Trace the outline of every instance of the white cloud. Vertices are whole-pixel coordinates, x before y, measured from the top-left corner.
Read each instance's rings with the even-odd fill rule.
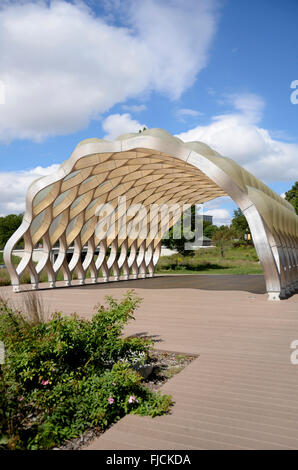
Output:
[[[231,216],[228,210],[223,208],[220,208],[216,209],[207,210],[205,215],[212,215],[213,217],[213,224],[218,226],[225,225],[230,225],[231,221]]]
[[[59,164],[54,164],[48,167],[43,167],[39,166],[33,169],[16,172],[0,172],[0,185],[1,189],[0,212],[1,216],[11,213],[21,213],[25,211],[25,200],[27,189],[32,182],[38,178],[55,172],[59,168]]]
[[[230,225],[233,216],[229,210],[224,206],[228,204],[234,209],[236,206],[228,197],[224,196],[207,202],[203,204],[203,214],[208,215],[213,215],[213,224],[218,226],[225,225]]]
[[[199,112],[199,111],[187,108],[183,108],[178,110],[177,109],[176,115],[181,122],[185,122],[185,118],[192,117],[196,117],[201,116],[205,113]]]
[[[230,94],[224,95],[226,101],[230,103],[234,108],[238,112],[242,113],[249,122],[256,123],[260,121],[262,117],[265,104],[264,100],[260,96],[250,93],[242,94],[238,94]]]
[[[178,97],[185,88],[193,84],[196,75],[207,63],[207,52],[216,28],[216,20],[215,7],[218,1],[210,0],[188,0],[186,5],[182,0],[170,0],[164,3],[157,0],[145,0],[141,2],[134,0],[130,23],[134,25],[140,39],[147,46],[154,77],[153,81],[156,88],[161,91],[171,92],[174,97]]]
[[[215,96],[217,92],[216,91],[214,88],[210,87],[208,87],[207,90],[207,94],[211,96]]]
[[[128,112],[123,114],[113,114],[104,119],[102,123],[102,127],[106,134],[103,139],[112,140],[123,134],[137,132],[147,126],[142,124],[135,120],[131,118],[131,116]]]
[[[204,114],[200,112],[192,109],[184,108],[186,109],[180,109],[176,112],[180,115],[189,116],[196,116]]]
[[[122,105],[122,108],[123,110],[137,113],[143,111],[147,109],[146,105],[142,104],[140,105]]]
[[[188,0],[186,9],[184,2],[177,0],[162,2],[155,0],[127,0],[120,3],[124,11],[125,26],[111,24],[106,16],[98,17],[82,2],[69,3],[64,0],[43,1],[5,2],[0,8],[0,30],[1,80],[5,83],[6,104],[0,107],[0,140],[7,141],[16,138],[25,138],[39,140],[51,135],[60,135],[77,131],[87,126],[90,120],[107,111],[115,104],[147,93],[153,90],[177,99],[194,81],[197,75],[207,63],[209,47],[216,29],[216,0]],[[116,8],[116,4],[111,2],[112,8]]]
[[[278,180],[293,180],[297,179],[298,169],[298,144],[285,142],[273,138],[269,131],[259,126],[262,115],[264,104],[263,100],[259,96],[246,94],[244,95],[230,95],[224,99],[233,105],[234,112],[213,117],[209,125],[202,126],[198,126],[186,132],[179,134],[178,137],[185,141],[193,141],[197,140],[202,141],[209,145],[224,156],[230,157],[253,174],[258,177],[267,181]]]

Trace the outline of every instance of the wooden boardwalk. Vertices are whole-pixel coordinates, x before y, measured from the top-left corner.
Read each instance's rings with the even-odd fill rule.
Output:
[[[191,275],[159,277],[152,279],[85,287],[40,292],[45,301],[68,314],[75,310],[79,313],[89,315],[94,304],[102,302],[107,294],[120,298],[127,289],[134,287],[144,303],[136,313],[136,321],[130,324],[126,330],[126,334],[139,333],[150,335],[156,340],[157,349],[199,354],[198,358],[163,386],[161,391],[171,394],[175,402],[170,415],[154,418],[128,415],[89,445],[86,449],[146,449],[150,450],[161,449],[298,449],[298,365],[292,365],[290,359],[291,352],[290,345],[293,340],[298,339],[298,295],[281,302],[269,302],[264,291],[263,276],[217,276]]]

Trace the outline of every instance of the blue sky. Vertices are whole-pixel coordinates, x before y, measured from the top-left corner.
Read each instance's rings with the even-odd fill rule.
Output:
[[[114,139],[119,134],[137,130],[142,126],[163,128],[185,140],[202,140],[224,155],[231,157],[265,182],[279,194],[290,188],[298,176],[298,106],[291,102],[291,83],[298,78],[298,63],[295,48],[298,42],[298,2],[294,0],[205,0],[133,0],[39,1],[3,0],[0,7],[0,50],[1,54],[0,81],[5,87],[5,103],[0,105],[0,125],[1,189],[0,214],[24,211],[24,196],[29,183],[34,179],[55,170],[56,165],[68,158],[79,141],[91,137]],[[213,213],[218,224],[228,222],[235,205],[227,199],[210,202],[205,210]]]

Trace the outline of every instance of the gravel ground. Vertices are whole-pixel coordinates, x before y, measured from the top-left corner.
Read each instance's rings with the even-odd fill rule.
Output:
[[[150,362],[153,366],[153,371],[147,379],[142,382],[153,391],[157,391],[165,382],[185,368],[188,364],[194,360],[197,356],[176,353],[165,351],[152,350],[150,354]],[[89,442],[103,433],[96,428],[93,428],[85,431],[80,437],[67,441],[59,447],[56,447],[52,450],[79,450]]]

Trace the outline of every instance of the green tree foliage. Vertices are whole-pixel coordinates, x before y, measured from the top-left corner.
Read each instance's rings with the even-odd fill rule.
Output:
[[[3,249],[7,241],[18,228],[21,225],[23,217],[23,214],[15,215],[17,214],[11,214],[4,217],[0,217],[0,249]]]
[[[244,239],[244,235],[247,230],[249,230],[249,227],[246,219],[243,213],[239,207],[237,210],[234,210],[234,216],[232,220],[231,227],[235,235],[237,232],[238,237],[236,238],[239,238]]]
[[[185,250],[185,244],[194,241],[194,237],[191,238],[190,231],[195,231],[196,206],[195,205],[191,207],[190,222],[188,217],[181,216],[181,220],[172,227],[163,239],[162,242],[163,245],[170,249],[176,250],[180,254],[184,256],[194,256],[194,250]],[[203,220],[203,235],[211,239],[216,231],[218,230],[218,227],[214,225],[209,221]],[[183,236],[179,238],[180,232]]]
[[[285,199],[292,204],[295,209],[297,215],[298,213],[298,182],[297,180],[290,190],[285,193]]]
[[[162,244],[168,248],[175,250],[182,255],[186,255],[191,256],[195,253],[193,250],[185,250],[185,244],[194,240],[194,236],[191,240],[187,233],[195,229],[195,206],[191,206],[190,220],[189,222],[189,218],[182,215],[180,221],[178,222],[172,227],[169,230],[162,240]],[[186,222],[184,226],[182,222]]]
[[[211,240],[213,236],[218,229],[219,228],[215,225],[214,225],[207,221],[203,221],[203,234],[204,236],[210,238]]]
[[[229,227],[224,225],[220,227],[219,227],[217,231],[214,234],[212,238],[213,243],[220,249],[220,253],[222,258],[226,257],[225,256],[226,250],[230,248],[232,245],[233,241],[237,235],[237,232],[231,227]]]

